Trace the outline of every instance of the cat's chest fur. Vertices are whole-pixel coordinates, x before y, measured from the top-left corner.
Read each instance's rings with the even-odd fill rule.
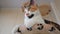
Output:
[[[41,15],[36,15],[38,16],[35,16],[30,19],[26,17],[25,18],[24,23],[26,26],[27,27],[31,27],[35,24],[38,23],[38,24],[42,23],[40,24],[45,24],[43,19],[42,19]]]

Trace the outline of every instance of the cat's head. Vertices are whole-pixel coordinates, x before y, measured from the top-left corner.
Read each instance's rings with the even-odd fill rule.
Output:
[[[32,0],[30,0],[30,2],[23,3],[25,4],[23,5],[22,9],[25,14],[25,16],[30,17],[28,18],[32,18],[34,15],[38,14],[37,9],[38,11],[38,5]]]

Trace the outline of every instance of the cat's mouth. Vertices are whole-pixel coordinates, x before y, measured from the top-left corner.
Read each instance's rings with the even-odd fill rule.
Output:
[[[34,15],[35,14],[30,14],[32,15],[28,16],[28,18],[32,18]]]

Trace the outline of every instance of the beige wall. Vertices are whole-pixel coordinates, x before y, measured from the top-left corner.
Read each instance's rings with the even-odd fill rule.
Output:
[[[2,8],[0,14],[0,34],[11,34],[11,32],[14,26],[18,24],[23,23],[23,13],[19,10],[21,9],[15,8]]]
[[[55,0],[56,7],[57,7],[59,11],[60,9],[60,0]]]
[[[60,25],[60,0],[54,0],[56,8],[55,7],[55,11],[57,15],[58,22]]]
[[[60,20],[60,0],[55,0],[55,2],[58,12],[57,10],[59,17]]]
[[[0,7],[3,8],[20,8],[22,4],[23,3],[27,1],[30,1],[28,0],[0,0]],[[49,1],[53,1],[51,0],[35,0],[38,4],[42,3],[46,3],[49,4]]]

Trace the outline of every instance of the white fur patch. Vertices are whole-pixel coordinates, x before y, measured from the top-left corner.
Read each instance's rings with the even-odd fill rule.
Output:
[[[33,25],[37,23],[37,24],[41,24],[39,23],[44,24],[45,24],[43,19],[42,18],[41,14],[39,10],[37,10],[31,14],[34,14],[34,18],[33,16],[30,20],[25,14],[25,18],[24,23],[26,26],[27,28],[28,26],[28,28],[33,26]]]

